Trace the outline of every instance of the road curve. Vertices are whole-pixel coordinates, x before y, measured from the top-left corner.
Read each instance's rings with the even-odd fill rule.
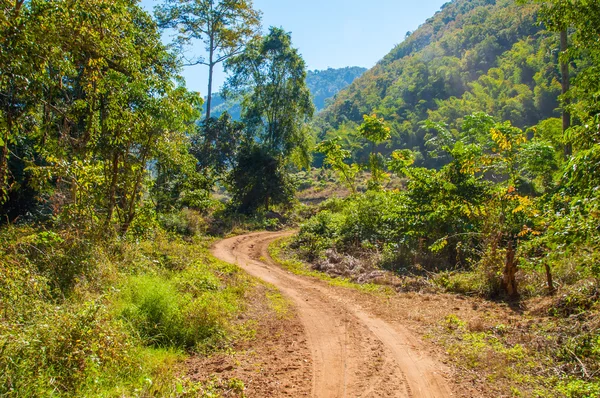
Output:
[[[239,266],[251,275],[275,286],[294,303],[304,327],[312,355],[313,369],[312,396],[320,398],[359,397],[409,397],[444,398],[454,396],[441,372],[441,365],[429,356],[420,342],[403,327],[390,324],[372,315],[343,297],[339,290],[309,278],[295,275],[279,267],[268,255],[268,246],[272,241],[291,234],[291,232],[260,232],[226,239],[215,244],[212,249],[213,255],[222,260]]]

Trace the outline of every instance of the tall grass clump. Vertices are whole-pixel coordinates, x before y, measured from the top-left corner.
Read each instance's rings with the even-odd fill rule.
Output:
[[[202,266],[198,264],[179,275],[143,275],[130,277],[125,284],[119,299],[120,316],[127,323],[146,345],[165,348],[173,348],[191,351],[203,351],[223,342],[232,331],[230,323],[231,316],[241,309],[240,296],[233,289],[225,287],[216,277],[207,270],[198,270]]]
[[[196,237],[183,238],[159,230],[151,231],[152,240],[138,237],[115,239],[90,237],[76,231],[56,228],[51,230],[24,226],[7,226],[0,229],[0,396],[15,397],[53,397],[168,396],[176,394],[177,383],[190,384],[176,377],[186,352],[204,352],[227,346],[234,337],[235,331],[231,321],[243,307],[246,280],[236,267],[218,262],[209,256],[207,248],[209,241]]]

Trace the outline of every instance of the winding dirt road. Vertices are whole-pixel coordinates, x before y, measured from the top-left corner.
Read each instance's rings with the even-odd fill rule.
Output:
[[[430,357],[420,341],[400,325],[388,323],[372,315],[356,304],[345,298],[342,291],[308,278],[292,274],[278,266],[268,255],[267,248],[273,240],[292,234],[288,232],[271,233],[263,232],[226,239],[216,244],[212,250],[214,256],[224,261],[238,265],[250,274],[275,286],[294,303],[303,324],[312,356],[313,372],[312,396],[320,398],[359,397],[453,397],[452,391],[443,375],[443,366]]]

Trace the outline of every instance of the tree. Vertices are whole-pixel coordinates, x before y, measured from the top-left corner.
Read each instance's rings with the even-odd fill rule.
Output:
[[[368,140],[372,143],[371,148],[371,152],[369,156],[369,168],[371,172],[370,188],[379,189],[385,177],[385,161],[382,155],[375,151],[377,145],[391,138],[391,129],[385,122],[383,118],[378,118],[376,114],[371,115],[363,115],[364,122],[359,127],[359,132],[362,137]]]
[[[308,145],[307,122],[314,112],[314,108],[309,91],[306,85],[306,64],[296,49],[292,47],[291,35],[280,28],[271,27],[268,35],[263,38],[252,41],[243,53],[227,61],[226,70],[232,74],[225,87],[227,93],[235,93],[244,97],[242,119],[246,124],[249,134],[261,142],[263,146],[277,156],[286,157],[295,152],[304,160],[308,160]]]
[[[25,2],[2,2],[0,9],[0,28],[2,32],[0,65],[0,149],[17,156],[2,156],[0,160],[0,196],[21,202],[27,199],[14,194],[26,185],[45,215],[56,215],[56,220],[100,232],[99,224],[126,233],[136,216],[149,183],[149,168],[162,154],[169,151],[170,143],[182,141],[198,115],[199,97],[176,84],[178,68],[177,60],[160,41],[160,33],[155,21],[132,0],[80,0],[69,2],[59,1],[34,0]],[[16,207],[10,204],[1,208],[3,214]],[[22,209],[22,213],[34,213],[33,209]]]
[[[316,148],[316,151],[325,155],[324,164],[330,166],[341,177],[346,185],[355,195],[356,191],[356,177],[359,171],[359,167],[356,163],[350,165],[346,163],[346,159],[350,158],[351,154],[350,151],[343,149],[339,143],[340,139],[339,137],[329,140],[325,140],[318,144]]]
[[[193,65],[201,64],[207,66],[209,70],[209,76],[206,109],[206,119],[210,119],[214,67],[241,52],[248,41],[257,36],[260,28],[260,12],[253,9],[252,0],[165,0],[165,4],[156,7],[155,14],[162,28],[171,28],[177,30],[177,45],[184,46],[192,44],[193,40],[201,40],[204,44],[209,59],[201,58],[188,62]]]
[[[241,148],[237,158],[237,164],[229,176],[230,188],[233,192],[233,201],[240,212],[249,214],[264,206],[264,210],[268,211],[271,205],[290,203],[294,194],[294,185],[282,161],[266,148],[255,143],[248,142]]]
[[[234,195],[242,206],[246,203],[256,203],[256,198],[261,197],[266,209],[281,197],[287,197],[286,169],[292,161],[303,166],[308,166],[310,159],[309,151],[310,145],[307,123],[314,110],[309,91],[306,85],[306,66],[298,51],[292,47],[291,35],[280,28],[271,27],[268,35],[263,38],[253,40],[240,55],[230,58],[226,63],[226,70],[232,73],[226,84],[226,92],[243,96],[242,120],[246,125],[246,139],[242,153],[232,174]],[[253,169],[262,174],[259,178],[273,179],[273,183],[254,184],[252,189],[243,188],[243,184],[252,181],[247,179],[245,168]]]
[[[199,170],[207,179],[213,183],[232,169],[234,165],[243,134],[244,124],[240,122],[232,120],[231,116],[226,111],[218,119],[214,118],[205,119],[200,126],[198,131],[191,139],[191,146],[190,150],[197,161],[197,166]]]
[[[10,1],[3,0],[0,4],[0,206],[7,202],[11,193],[23,181],[15,181],[14,176],[9,168],[10,154],[16,152],[15,147],[19,137],[23,137],[23,132],[25,128],[25,117],[34,105],[41,94],[38,85],[34,83],[40,80],[43,69],[40,65],[39,59],[45,59],[40,42],[40,37],[35,34],[39,27],[37,18],[31,10],[34,6],[29,6],[24,0]]]

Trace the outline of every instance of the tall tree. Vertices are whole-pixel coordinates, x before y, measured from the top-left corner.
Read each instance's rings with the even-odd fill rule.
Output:
[[[310,145],[307,123],[315,111],[306,82],[306,64],[296,49],[292,47],[291,35],[280,28],[271,27],[268,35],[250,42],[243,53],[226,61],[226,69],[232,73],[225,86],[225,93],[234,93],[243,97],[242,108],[242,118],[247,127],[247,146],[252,147],[259,145],[259,149],[242,152],[251,154],[243,160],[260,159],[260,163],[267,165],[263,170],[277,170],[269,178],[283,178],[286,174],[279,172],[292,160],[301,165],[308,165]],[[260,192],[264,199],[265,207],[269,208],[270,198],[282,197],[276,191],[286,184],[282,183],[261,184],[248,194],[255,196]],[[232,175],[244,175],[237,170]],[[243,198],[244,203],[256,203]]]
[[[209,70],[209,76],[206,109],[206,119],[210,119],[214,67],[241,52],[248,41],[257,36],[260,28],[260,12],[253,9],[252,0],[165,0],[164,4],[156,7],[155,14],[162,28],[177,29],[177,44],[181,47],[189,45],[195,40],[201,40],[204,44],[208,56],[186,61],[190,65],[206,65]]]
[[[226,64],[226,70],[231,72],[231,78],[226,82],[225,93],[234,93],[244,98],[242,117],[250,133],[258,139],[275,155],[288,156],[295,152],[305,155],[308,151],[306,123],[313,114],[314,110],[309,91],[306,85],[306,64],[296,49],[292,47],[291,35],[280,28],[271,27],[268,35],[263,38],[252,41],[243,53],[230,59]]]

